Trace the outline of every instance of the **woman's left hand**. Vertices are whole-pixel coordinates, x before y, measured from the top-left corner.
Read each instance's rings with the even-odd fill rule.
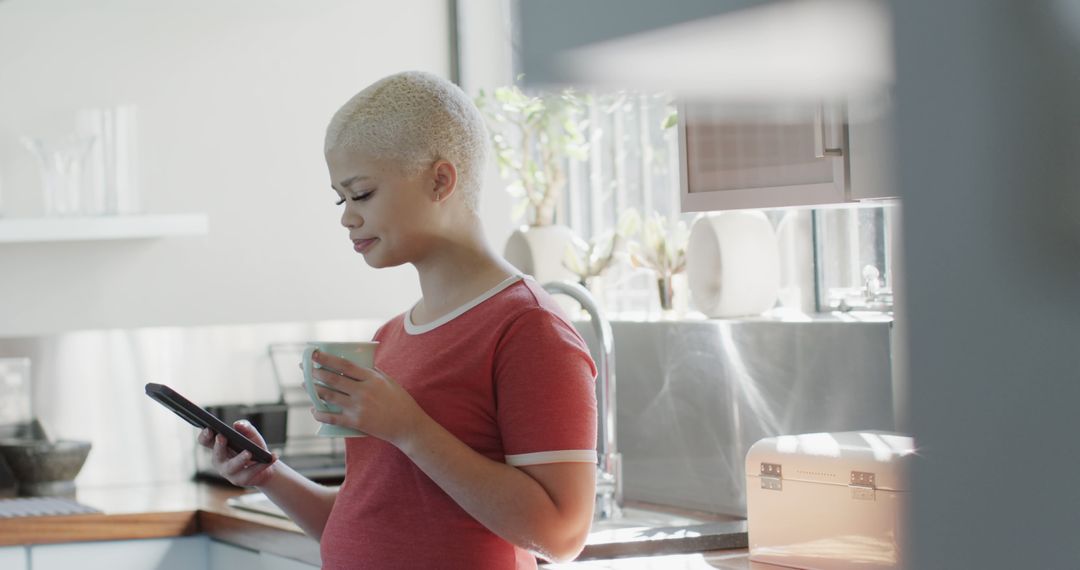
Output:
[[[313,416],[320,422],[352,428],[401,447],[414,432],[419,422],[426,414],[407,391],[391,378],[377,369],[361,367],[347,360],[317,350],[311,359],[322,367],[312,370],[313,377],[331,388],[316,385],[316,391],[321,400],[342,408],[340,413],[323,412],[313,408]]]

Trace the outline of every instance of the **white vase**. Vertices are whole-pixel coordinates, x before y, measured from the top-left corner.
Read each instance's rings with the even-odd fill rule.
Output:
[[[577,276],[564,266],[563,262],[567,248],[570,244],[573,234],[569,227],[558,225],[547,226],[523,226],[511,234],[505,246],[504,257],[523,273],[533,276],[538,283],[563,280],[577,282]]]
[[[813,236],[810,210],[793,209],[786,212],[778,224],[776,231],[779,248],[780,274],[779,297],[780,306],[804,313],[814,313],[816,308],[813,260]]]
[[[776,304],[779,285],[779,254],[776,236],[771,224],[763,213],[756,211],[728,211],[703,216],[694,222],[688,241],[686,272],[693,305],[707,316],[718,318],[757,315],[772,308]]]

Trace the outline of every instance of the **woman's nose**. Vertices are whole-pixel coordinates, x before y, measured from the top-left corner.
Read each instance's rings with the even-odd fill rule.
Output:
[[[360,228],[363,224],[363,218],[359,215],[349,211],[351,210],[346,207],[341,216],[341,224],[346,228]]]

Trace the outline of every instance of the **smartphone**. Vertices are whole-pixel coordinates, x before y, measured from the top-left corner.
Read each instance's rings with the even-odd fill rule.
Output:
[[[243,435],[217,417],[200,407],[194,404],[169,387],[162,384],[148,383],[144,386],[146,394],[197,428],[206,428],[225,437],[229,448],[238,453],[245,450],[250,451],[254,461],[262,463],[269,463],[273,461],[273,457],[271,453]]]

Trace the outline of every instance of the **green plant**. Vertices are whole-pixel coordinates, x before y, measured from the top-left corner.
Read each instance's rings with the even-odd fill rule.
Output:
[[[516,86],[496,88],[490,95],[481,90],[476,100],[477,106],[489,120],[492,141],[501,176],[511,181],[507,188],[519,201],[512,214],[515,220],[527,215],[527,223],[533,227],[554,224],[556,207],[566,182],[565,165],[566,160],[583,160],[587,155],[587,143],[583,135],[584,121],[584,100],[568,88],[558,93],[526,94]]]

